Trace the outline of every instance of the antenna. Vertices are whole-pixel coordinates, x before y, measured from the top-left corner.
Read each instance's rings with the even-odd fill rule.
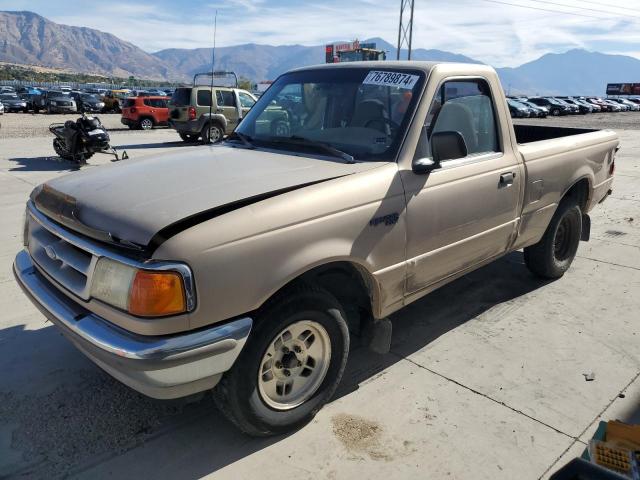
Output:
[[[208,132],[208,142],[206,143],[211,143],[211,131],[212,111],[212,107],[214,99],[213,96],[214,71],[215,61],[216,35],[217,27],[217,16],[218,12],[216,8],[214,18],[213,42],[212,57],[211,72],[210,91],[209,122],[207,126]]]
[[[398,36],[397,55],[397,60],[400,60],[401,49],[403,45],[406,45],[408,49],[408,60],[411,60],[412,46],[412,34],[414,10],[414,0],[400,0],[400,12]],[[408,14],[409,18],[408,21],[404,18]]]

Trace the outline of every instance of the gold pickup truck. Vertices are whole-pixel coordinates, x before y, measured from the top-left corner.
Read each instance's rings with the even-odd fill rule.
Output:
[[[536,275],[554,279],[566,273],[582,240],[589,240],[589,212],[611,192],[618,139],[614,132],[512,124],[502,88],[494,69],[481,65],[411,62],[365,62],[302,68],[280,76],[223,143],[71,173],[37,187],[28,200],[23,250],[15,258],[14,274],[28,296],[83,353],[118,380],[149,396],[168,399],[211,389],[221,410],[242,430],[253,435],[278,434],[308,422],[331,397],[341,379],[349,353],[350,333],[363,333],[380,352],[388,344],[390,332],[387,316],[439,287],[514,250],[524,249],[525,265]],[[280,108],[286,115],[273,116],[271,109]],[[287,122],[270,129],[269,121]]]

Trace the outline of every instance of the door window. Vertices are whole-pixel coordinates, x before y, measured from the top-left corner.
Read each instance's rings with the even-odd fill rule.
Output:
[[[232,91],[224,90],[216,90],[216,99],[218,107],[236,107],[234,95]]]
[[[431,157],[430,140],[432,134],[436,132],[459,132],[465,140],[468,155],[476,155],[494,152],[501,152],[494,104],[488,83],[481,79],[473,80],[453,80],[444,83],[437,92],[428,114],[417,154],[421,157]]]
[[[197,93],[197,105],[200,106],[211,106],[211,91],[207,90],[199,90]]]
[[[152,107],[157,108],[167,108],[166,101],[162,99],[150,99],[149,101]]]
[[[250,108],[255,104],[255,100],[249,95],[245,93],[241,92],[239,92],[239,97],[240,103],[243,108]]]

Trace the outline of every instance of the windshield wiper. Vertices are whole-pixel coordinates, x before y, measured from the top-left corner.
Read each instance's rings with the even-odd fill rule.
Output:
[[[251,142],[251,137],[245,134],[235,131],[229,135],[228,140],[235,138],[239,139],[247,148],[251,149],[255,149],[255,147]]]
[[[330,145],[325,143],[294,135],[289,137],[272,137],[267,140],[269,143],[285,144],[304,146],[315,148],[331,155],[331,156],[343,159],[347,163],[353,164],[357,162],[353,156]]]

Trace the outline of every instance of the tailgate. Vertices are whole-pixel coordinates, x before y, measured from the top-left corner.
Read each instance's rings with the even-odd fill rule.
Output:
[[[169,102],[168,101],[169,114],[169,118],[175,121],[188,121],[188,111],[191,104],[191,100],[192,88],[186,87],[182,87],[176,89]]]

